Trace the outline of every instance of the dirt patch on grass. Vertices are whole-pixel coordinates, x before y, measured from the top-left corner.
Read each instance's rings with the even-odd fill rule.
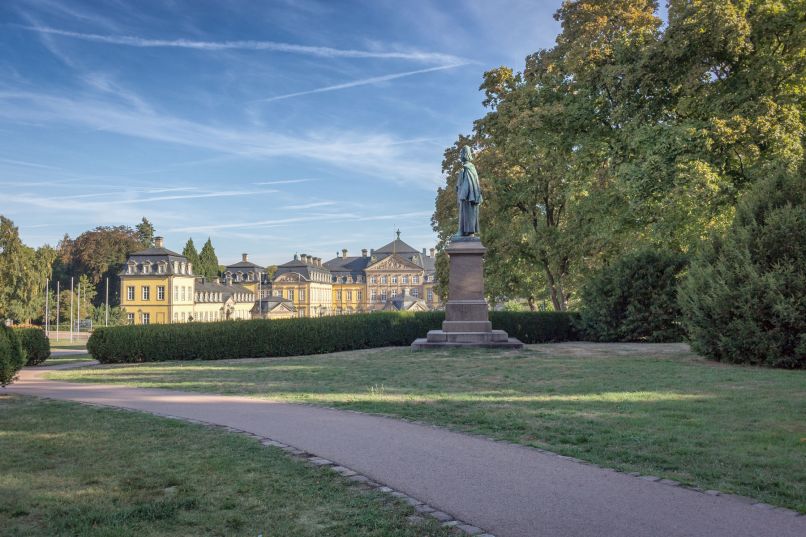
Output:
[[[659,357],[688,355],[694,358],[698,357],[686,343],[607,343],[585,342],[569,342],[565,343],[535,344],[526,346],[530,350],[544,355],[601,358],[616,356],[646,356]]]

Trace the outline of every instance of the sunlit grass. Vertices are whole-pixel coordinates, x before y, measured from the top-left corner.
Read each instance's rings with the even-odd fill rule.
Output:
[[[261,447],[256,441],[190,424],[145,415],[0,394],[0,535],[23,537],[50,535],[100,537],[216,535],[310,536],[413,537],[423,535],[446,537],[450,534],[433,522],[416,530],[404,519],[414,511],[377,493],[363,492],[325,469],[312,468],[291,459],[278,449]]]
[[[663,476],[691,485],[737,493],[806,512],[806,441],[806,372],[773,370],[718,364],[701,359],[680,345],[597,345],[569,344],[534,346],[521,353],[461,350],[413,353],[407,349],[384,349],[283,359],[256,359],[213,362],[179,362],[110,366],[49,374],[53,378],[240,395],[350,409],[409,418],[539,447],[623,470]]]

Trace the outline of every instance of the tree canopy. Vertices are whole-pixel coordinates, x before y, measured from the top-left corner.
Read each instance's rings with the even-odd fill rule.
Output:
[[[194,270],[195,274],[211,279],[217,278],[219,274],[219,263],[213,246],[210,238],[208,236],[208,239],[203,246],[199,256],[198,266]]]
[[[725,229],[732,218],[738,197],[776,169],[795,171],[803,160],[804,100],[806,93],[806,32],[802,31],[804,16],[801,2],[773,0],[670,0],[667,25],[663,27],[654,0],[579,0],[565,2],[555,15],[562,28],[554,47],[529,55],[521,73],[505,66],[485,72],[481,87],[488,112],[474,123],[473,132],[446,149],[443,167],[447,184],[439,189],[432,223],[443,249],[456,227],[455,185],[459,147],[473,145],[486,201],[481,212],[481,236],[489,251],[485,267],[488,291],[493,298],[550,299],[555,310],[564,310],[575,301],[584,276],[629,251],[648,246],[687,251],[713,231]],[[437,263],[442,283],[448,281],[444,258]]]
[[[51,276],[51,268],[56,256],[55,250],[48,246],[33,249],[23,244],[19,236],[18,229],[10,219],[0,215],[0,317],[27,323],[42,315],[44,308],[46,282]]]

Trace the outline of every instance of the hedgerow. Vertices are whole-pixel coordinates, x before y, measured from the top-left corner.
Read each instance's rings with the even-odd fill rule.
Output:
[[[201,360],[306,355],[391,346],[409,346],[417,337],[424,337],[429,330],[441,328],[444,312],[397,313],[393,312],[378,312],[369,314],[274,320],[258,320],[136,326],[124,326],[97,328],[89,339],[87,348],[94,358],[103,363],[143,362],[169,360]],[[535,312],[490,312],[494,328],[507,330],[510,334],[526,343],[569,340],[575,337],[570,314]]]

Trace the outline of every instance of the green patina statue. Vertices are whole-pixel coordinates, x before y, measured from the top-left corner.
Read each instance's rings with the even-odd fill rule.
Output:
[[[459,231],[456,237],[471,237],[479,233],[479,206],[483,200],[479,182],[478,173],[473,162],[473,154],[470,146],[463,146],[460,152],[460,158],[463,164],[463,168],[459,175],[457,183],[457,197],[459,205]]]

